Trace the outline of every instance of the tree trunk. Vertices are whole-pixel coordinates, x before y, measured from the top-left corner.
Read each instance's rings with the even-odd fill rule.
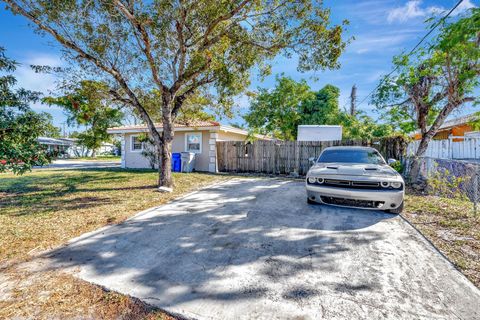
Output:
[[[410,169],[409,179],[411,183],[417,183],[421,181],[420,172],[420,158],[424,157],[428,147],[428,145],[435,135],[440,127],[448,116],[458,105],[452,104],[447,104],[439,113],[431,127],[425,133],[425,129],[422,129],[422,137],[418,148],[413,159],[411,164]],[[422,127],[425,128],[426,124]]]
[[[163,141],[161,148],[161,152],[160,154],[161,162],[159,166],[159,190],[164,191],[170,191],[169,189],[173,188],[172,176],[171,169],[171,145],[172,145],[171,141]]]
[[[91,156],[92,158],[96,158],[96,149],[92,149],[92,153]]]
[[[423,135],[418,148],[412,160],[410,167],[409,179],[411,183],[416,183],[420,182],[420,161],[421,159],[425,154],[427,150],[429,142],[431,141],[432,137],[433,136],[429,135],[430,131],[428,133]]]
[[[173,131],[173,124],[171,111],[172,109],[170,104],[171,102],[170,96],[164,95],[163,99],[162,114],[162,119],[163,131],[162,133],[160,150],[161,150],[160,156],[161,162],[159,168],[160,173],[159,176],[159,191],[169,192],[173,191],[173,185],[171,169],[171,149],[174,132]]]

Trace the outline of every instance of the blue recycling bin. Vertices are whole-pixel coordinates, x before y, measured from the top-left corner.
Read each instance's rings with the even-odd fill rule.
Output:
[[[172,153],[172,171],[175,172],[181,172],[181,153]]]

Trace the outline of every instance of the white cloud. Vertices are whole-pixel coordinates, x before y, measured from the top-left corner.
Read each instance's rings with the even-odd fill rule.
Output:
[[[410,0],[403,6],[392,9],[388,12],[387,21],[391,23],[396,21],[403,22],[413,19],[421,17],[426,17],[443,12],[447,11],[447,9],[443,7],[435,6],[430,6],[423,8],[421,7],[422,1],[420,0]],[[469,0],[465,0],[460,4],[452,14],[453,15],[457,15],[471,8],[476,6]]]
[[[356,36],[356,40],[352,42],[349,49],[358,54],[365,54],[371,51],[383,51],[391,49],[396,49],[396,45],[397,46],[407,40],[410,36],[410,32],[403,32],[405,33],[389,34],[380,35],[376,34],[361,34]]]
[[[469,9],[477,7],[470,1],[472,0],[464,0],[457,8],[457,9],[452,13],[457,15]]]
[[[37,73],[29,66],[33,65],[59,67],[64,65],[58,56],[47,54],[37,54],[28,57],[24,60],[20,61],[20,65],[17,69],[15,73],[18,82],[17,83],[18,87],[19,87],[34,91],[38,91],[46,94],[50,91],[55,89],[55,84],[56,78],[53,74]]]
[[[393,9],[389,11],[387,18],[388,22],[392,22],[397,21],[404,22],[408,20],[420,17],[424,17],[429,14],[432,14],[436,12],[442,11],[444,9],[437,7],[433,6],[425,8],[426,9],[421,8],[421,0],[412,0],[407,2],[404,6]]]

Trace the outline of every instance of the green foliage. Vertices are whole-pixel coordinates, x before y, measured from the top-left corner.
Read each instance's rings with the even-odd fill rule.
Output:
[[[301,124],[316,124],[333,125],[338,124],[339,118],[342,116],[339,108],[339,104],[338,100],[340,95],[340,90],[335,86],[328,84],[316,93],[314,98],[305,100],[301,105],[301,111],[302,115]]]
[[[404,169],[404,167],[402,163],[402,162],[397,160],[397,161],[394,162],[389,165],[398,172],[401,173],[403,173]]]
[[[77,137],[80,143],[95,152],[101,145],[104,141],[109,141],[110,137],[106,130],[110,127],[120,125],[123,118],[123,114],[118,107],[111,107],[111,101],[107,93],[108,88],[104,83],[85,80],[67,90],[66,95],[55,97],[47,97],[41,100],[47,104],[60,106],[64,108],[68,115],[68,124],[82,125],[88,127],[85,131],[78,133]]]
[[[135,1],[127,6],[115,1],[92,2],[61,0],[52,5],[49,1],[7,0],[7,8],[28,18],[35,16],[35,23],[42,32],[56,31],[56,39],[75,54],[66,56],[69,60],[82,67],[82,72],[88,72],[97,77],[104,72],[112,74],[117,72],[128,80],[128,85],[134,93],[157,91],[161,93],[163,102],[168,92],[163,90],[164,85],[179,97],[184,93],[201,93],[207,96],[215,91],[215,102],[228,108],[233,102],[231,97],[248,88],[251,69],[258,65],[261,75],[269,74],[271,60],[280,54],[290,57],[294,55],[298,57],[298,69],[302,71],[319,70],[339,67],[338,59],[345,47],[342,34],[346,20],[339,25],[331,25],[329,9],[314,1],[307,0],[257,1],[235,0],[231,1],[195,0],[179,1]],[[87,55],[77,55],[79,50],[65,44],[70,41]],[[112,87],[118,88],[118,83],[112,83]],[[210,90],[196,90],[206,87]],[[105,71],[114,67],[115,71]],[[157,111],[162,107],[158,103]]]
[[[302,117],[302,111],[301,106],[304,101],[313,100],[315,95],[305,81],[297,82],[288,77],[281,76],[276,79],[276,87],[272,90],[260,88],[258,94],[252,99],[249,113],[245,116],[245,120],[254,131],[263,134],[270,134],[275,137],[284,140],[295,140],[297,133],[297,125],[301,123]]]
[[[54,138],[61,138],[61,130],[60,128],[53,125],[53,118],[51,114],[47,113],[43,113],[46,119],[46,121],[44,125],[43,131],[44,136]]]
[[[199,121],[215,121],[216,115],[221,116],[222,111],[217,107],[213,106],[212,101],[208,96],[204,95],[195,94],[190,97],[183,105],[180,109],[175,122],[188,124],[188,123],[196,120]],[[206,113],[207,108],[216,114]],[[227,109],[223,109],[223,113],[228,113]]]
[[[141,153],[144,157],[148,159],[151,169],[155,169],[160,163],[159,153],[156,149],[154,142],[152,138],[150,138],[148,134],[141,134],[138,138],[140,142],[142,142],[144,147]]]
[[[269,74],[271,61],[279,55],[298,58],[297,70],[308,71],[339,68],[338,60],[345,47],[342,34],[346,21],[334,26],[330,21],[330,10],[317,0],[232,0],[228,1],[206,0],[104,1],[82,1],[60,0],[53,1],[4,0],[8,9],[27,18],[42,32],[50,35],[64,47],[66,60],[72,63],[82,79],[88,78],[102,81],[108,85],[108,92],[118,101],[136,110],[142,121],[149,125],[149,129],[157,147],[165,146],[162,150],[162,161],[168,161],[168,150],[173,138],[171,126],[184,105],[196,95],[202,95],[211,101],[210,105],[219,114],[230,115],[235,96],[246,90],[250,84],[251,70],[259,70],[262,77]],[[170,165],[166,163],[161,167],[160,184],[171,187]],[[148,97],[155,90],[160,97],[151,109],[144,106],[142,97]],[[166,125],[162,133],[156,130],[152,120],[159,116]]]
[[[439,34],[427,48],[420,48],[411,55],[403,54],[394,58],[393,62],[396,72],[390,76],[384,77],[374,95],[372,101],[382,113],[383,118],[394,125],[396,129],[408,134],[418,129],[425,135],[429,130],[429,137],[433,136],[440,125],[452,111],[470,103],[476,104],[480,101],[473,91],[479,86],[480,64],[480,39],[478,33],[480,29],[480,9],[474,7],[463,17],[454,22],[442,22]]]
[[[332,85],[327,85],[317,92],[313,92],[305,81],[297,82],[289,77],[277,77],[277,84],[273,90],[269,90],[260,88],[258,94],[252,98],[249,112],[245,117],[246,122],[255,133],[268,134],[283,140],[295,140],[297,135],[297,127],[302,124],[313,125],[343,125],[343,139],[369,139],[393,135],[393,127],[388,124],[378,124],[373,119],[359,111],[356,116],[352,116],[340,110],[338,101],[340,93],[338,88]]]
[[[23,89],[13,89],[16,83],[15,77],[11,73],[15,71],[17,65],[16,62],[6,57],[4,53],[4,49],[0,46],[0,71],[2,75],[0,77],[0,173],[10,171],[16,174],[21,174],[31,169],[32,165],[42,165],[48,163],[51,158],[46,153],[43,147],[38,143],[37,138],[46,134],[46,130],[51,123],[51,117],[49,118],[46,113],[36,113],[30,109],[29,103],[38,100],[39,93],[30,91]]]
[[[435,168],[432,172],[427,178],[427,182],[428,190],[430,194],[446,198],[454,198],[464,200],[468,200],[467,195],[462,191],[461,186],[469,181],[469,178],[465,177],[458,177],[450,173],[449,169],[441,168],[439,170],[438,165],[435,164]]]

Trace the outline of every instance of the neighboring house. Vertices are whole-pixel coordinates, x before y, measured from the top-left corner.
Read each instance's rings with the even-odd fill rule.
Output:
[[[92,151],[83,146],[78,144],[78,139],[72,138],[61,138],[39,137],[37,140],[40,144],[46,146],[48,152],[52,153],[57,157],[63,158],[67,158],[86,157],[91,156]],[[104,142],[101,146],[97,151],[97,154],[112,154],[116,153],[116,147],[114,144]]]
[[[172,144],[172,153],[189,152],[195,153],[195,171],[213,172],[217,172],[216,145],[216,141],[245,141],[248,135],[247,131],[233,127],[224,125],[214,121],[197,121],[187,124],[174,124],[174,136]],[[116,127],[108,129],[108,133],[113,134],[120,135],[121,139],[121,164],[122,168],[150,168],[149,160],[141,154],[145,147],[144,143],[139,141],[139,136],[144,133],[148,132],[146,125],[135,125],[131,126]],[[162,128],[162,124],[157,124],[156,127],[161,132]],[[259,139],[269,139],[262,136],[255,136]]]
[[[480,118],[476,113],[465,116],[445,121],[429,144],[425,156],[432,158],[449,159],[476,160],[480,159],[480,132],[475,130],[472,126],[472,122],[478,121]],[[415,139],[407,146],[407,155],[413,155],[418,148],[421,137],[420,133],[418,131],[410,135]]]
[[[38,143],[44,146],[46,146],[48,152],[53,154],[56,156],[60,157],[64,157],[69,155],[70,148],[73,146],[73,142],[72,142],[67,139],[58,138],[42,137],[38,137],[37,139]]]
[[[476,113],[460,117],[445,121],[436,134],[433,139],[436,140],[443,140],[447,139],[452,138],[454,142],[464,141],[464,136],[468,136],[475,135],[476,131],[475,132],[471,125],[471,122],[478,121],[480,117]],[[413,134],[415,140],[421,140],[421,135],[418,131]]]
[[[105,142],[101,144],[101,147],[97,150],[97,154],[102,155],[115,154],[116,152],[116,147],[114,144]]]

